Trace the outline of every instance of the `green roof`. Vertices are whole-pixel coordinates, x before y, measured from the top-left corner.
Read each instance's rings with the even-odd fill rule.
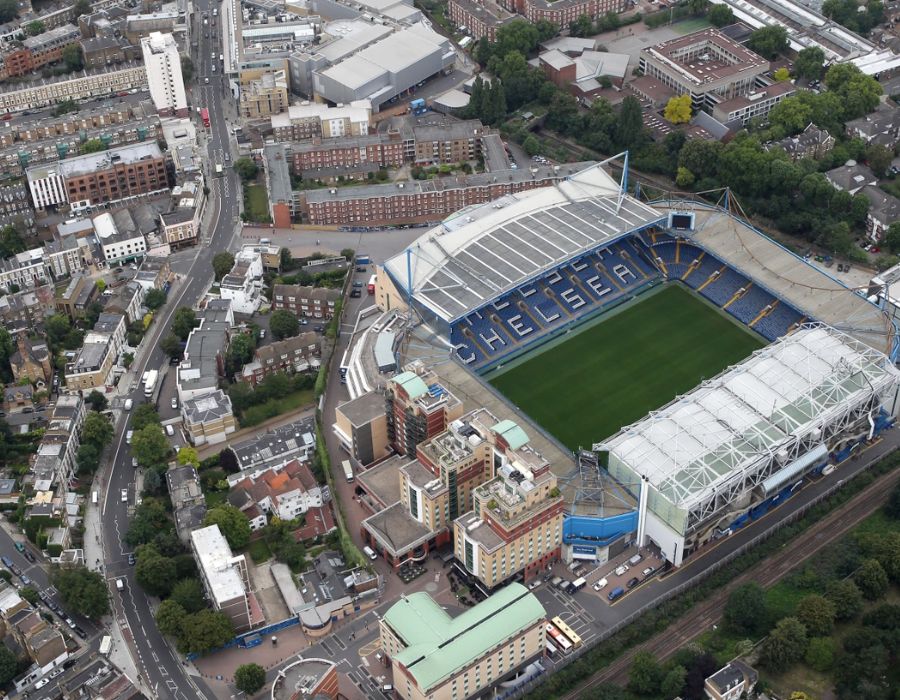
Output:
[[[495,433],[502,436],[512,450],[520,448],[529,442],[529,438],[525,432],[518,424],[511,420],[502,420],[490,429]]]
[[[393,381],[402,386],[411,399],[413,400],[428,392],[428,388],[424,381],[419,376],[412,372],[406,371],[394,377]]]
[[[414,593],[401,599],[386,612],[383,619],[407,647],[393,658],[409,671],[425,695],[437,685],[487,652],[546,617],[546,612],[536,597],[519,583],[513,583],[496,592],[486,600],[452,619],[426,592]]]

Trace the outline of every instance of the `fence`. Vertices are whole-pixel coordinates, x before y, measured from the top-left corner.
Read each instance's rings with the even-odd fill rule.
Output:
[[[242,641],[249,637],[256,636],[263,637],[293,626],[299,624],[299,617],[295,616],[266,626],[237,636],[224,645],[215,649],[209,651],[204,654],[196,653],[190,653],[185,656],[188,661],[193,661],[206,654],[211,654],[240,645]]]
[[[846,483],[842,478],[824,491],[783,519],[774,522],[764,531],[715,562],[699,571],[693,578],[665,592],[629,615],[563,659],[552,672],[556,672],[572,664],[601,643],[609,639],[648,612],[687,590],[698,585],[705,579],[775,534],[778,530],[798,520],[810,510],[835,494]],[[538,677],[527,682],[503,697],[519,698],[538,688],[544,677]],[[886,455],[881,456],[868,462],[854,474],[852,478],[857,478]],[[628,651],[623,648],[622,653]]]

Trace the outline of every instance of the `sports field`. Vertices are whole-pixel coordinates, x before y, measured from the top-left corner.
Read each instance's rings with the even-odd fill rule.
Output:
[[[714,376],[728,366],[744,359],[764,344],[760,339],[702,301],[680,285],[673,284],[598,324],[588,328],[500,373],[488,375],[487,379],[515,405],[572,450],[590,446],[696,386],[702,379]]]

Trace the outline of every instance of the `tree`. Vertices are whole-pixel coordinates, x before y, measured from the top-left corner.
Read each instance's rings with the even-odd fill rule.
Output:
[[[175,562],[171,558],[162,556],[157,548],[151,544],[146,544],[138,548],[135,572],[136,579],[143,589],[152,595],[161,596],[168,595],[176,581],[177,574]]]
[[[786,617],[779,621],[763,645],[761,655],[761,661],[768,668],[776,673],[784,671],[803,657],[807,646],[806,628],[794,617]]]
[[[161,339],[159,344],[164,353],[171,357],[177,357],[181,355],[182,351],[182,341],[173,333],[169,333]]]
[[[76,457],[77,472],[82,475],[89,475],[94,473],[99,468],[101,451],[93,444],[86,442],[79,446]]]
[[[643,124],[642,108],[640,103],[636,97],[629,95],[624,98],[621,104],[619,112],[619,118],[616,130],[616,139],[618,144],[626,149],[636,145],[642,134]]]
[[[12,374],[9,362],[11,356],[15,353],[16,349],[15,345],[9,332],[4,328],[0,327],[0,382],[8,383],[12,381]]]
[[[751,33],[747,43],[748,47],[765,58],[772,59],[787,49],[789,44],[786,28],[780,25],[772,25],[758,28]]]
[[[110,608],[106,581],[100,573],[89,570],[83,566],[69,568],[55,568],[51,571],[50,578],[51,582],[58,591],[67,609],[95,621],[110,612]]]
[[[155,405],[150,403],[142,403],[137,406],[132,414],[131,428],[135,431],[141,430],[148,425],[160,425],[161,420]]]
[[[265,670],[257,664],[253,663],[240,665],[235,671],[234,679],[236,688],[250,696],[254,695],[257,692],[265,685]]]
[[[711,7],[707,14],[707,18],[710,23],[717,27],[722,27],[734,23],[735,19],[732,9],[728,5],[720,4],[716,4]]]
[[[827,672],[831,667],[833,663],[835,652],[835,642],[829,637],[815,637],[810,639],[807,648],[804,659],[807,665],[820,672]]]
[[[867,559],[862,564],[852,578],[866,600],[876,600],[882,597],[886,592],[889,584],[887,575],[882,566],[876,559]]]
[[[885,177],[894,157],[893,150],[879,144],[872,144],[866,150],[866,161],[868,165],[878,177]]]
[[[202,586],[197,578],[179,580],[172,588],[170,596],[170,600],[179,604],[186,612],[191,613],[198,612],[206,607],[206,603]]]
[[[857,66],[851,63],[833,64],[825,74],[824,80],[828,90],[834,93],[839,98],[842,119],[846,121],[861,117],[875,109],[879,103],[883,90],[880,84],[873,78],[864,74]]]
[[[10,21],[16,17],[18,8],[17,4],[15,0],[0,0],[0,23],[5,23]]]
[[[9,224],[0,229],[0,257],[7,258],[24,251],[26,247],[25,241],[18,229],[13,224]]]
[[[203,523],[205,527],[217,525],[232,549],[240,549],[246,546],[249,542],[251,531],[249,521],[244,513],[235,507],[228,504],[224,504],[211,509],[207,512]]]
[[[592,20],[588,15],[582,14],[577,19],[570,23],[569,28],[570,36],[577,37],[587,37],[593,33],[594,27]]]
[[[18,591],[20,596],[30,603],[34,606],[38,604],[40,598],[39,594],[37,590],[30,586],[25,586]]]
[[[684,689],[687,673],[687,669],[681,665],[676,665],[665,675],[660,686],[660,692],[664,698],[672,698],[679,697]]]
[[[0,645],[0,686],[5,686],[18,674],[18,665],[15,655],[4,645]]]
[[[195,468],[200,466],[200,462],[196,448],[185,446],[180,449],[177,455],[177,461],[181,466],[190,465],[195,467]]]
[[[231,621],[224,613],[217,611],[203,610],[185,618],[178,644],[179,651],[183,653],[203,653],[222,646],[234,638],[234,629]]]
[[[825,637],[833,630],[836,613],[836,606],[825,597],[817,594],[811,594],[804,597],[798,604],[795,611],[796,618],[806,627],[808,635],[814,637]]]
[[[835,620],[844,621],[853,619],[860,613],[863,607],[863,599],[861,591],[852,580],[831,581],[826,588],[826,596],[833,604],[835,608]]]
[[[778,82],[784,82],[790,80],[790,73],[787,68],[782,66],[776,70],[773,74],[774,79]]]
[[[91,445],[102,451],[103,448],[111,442],[114,432],[113,427],[109,421],[104,415],[97,413],[90,413],[86,415],[82,428],[81,435],[82,443]]]
[[[134,514],[129,524],[129,528],[125,536],[125,542],[132,547],[137,547],[151,542],[161,533],[174,531],[174,526],[168,515],[165,507],[160,500],[153,498],[146,498],[135,510]]]
[[[529,134],[526,138],[522,145],[524,149],[529,156],[534,156],[540,154],[542,150],[541,142],[532,134]]]
[[[165,464],[170,448],[160,425],[148,425],[134,432],[132,440],[132,453],[142,467],[152,467]]]
[[[676,183],[679,187],[687,189],[693,185],[695,181],[695,176],[691,171],[683,167],[678,167],[676,173]]]
[[[766,604],[764,591],[758,584],[750,582],[742,585],[731,592],[724,610],[724,619],[730,628],[740,633],[753,633],[758,630],[759,626],[766,616]]]
[[[256,163],[253,159],[246,157],[238,158],[234,163],[233,168],[242,181],[251,181],[256,179],[258,172],[258,167]]]
[[[85,400],[90,404],[93,411],[100,412],[105,410],[108,406],[108,400],[104,394],[94,389],[87,396]]]
[[[190,57],[186,54],[180,54],[181,70],[183,82],[188,84],[192,80],[195,72],[193,63]]]
[[[169,599],[163,601],[158,608],[155,617],[158,628],[162,634],[175,637],[179,637],[182,633],[182,629],[187,613],[185,609],[174,599]]]
[[[92,10],[90,0],[76,0],[76,1],[73,7],[73,14],[76,19],[82,15],[89,14]]]
[[[165,303],[167,299],[166,292],[160,289],[153,288],[147,292],[144,301],[145,306],[150,310],[154,311],[162,307]]]
[[[809,80],[820,80],[824,71],[824,62],[825,58],[824,53],[820,47],[811,47],[800,50],[794,62],[794,71],[797,76]]]
[[[235,261],[234,255],[226,251],[215,254],[212,260],[212,264],[216,281],[219,282],[224,276],[230,272],[234,265]]]
[[[84,67],[83,52],[81,46],[78,44],[70,44],[62,50],[62,58],[68,71],[71,72],[82,70]]]
[[[664,118],[672,124],[677,124],[686,123],[690,121],[692,113],[691,102],[691,95],[686,93],[680,96],[673,96],[667,103],[664,112]]]
[[[654,695],[658,693],[662,679],[662,668],[653,654],[642,650],[635,654],[629,673],[628,689],[639,695]]]
[[[195,328],[197,324],[195,312],[191,309],[187,307],[179,307],[173,315],[171,327],[172,332],[183,341],[186,341],[191,331]]]
[[[299,323],[297,317],[290,312],[284,309],[280,309],[273,312],[270,317],[269,327],[273,337],[279,340],[296,336],[299,331]]]
[[[252,359],[256,343],[253,335],[244,333],[233,337],[226,356],[226,374],[230,376],[240,371],[243,366]]]
[[[35,20],[26,24],[24,28],[26,33],[29,37],[33,37],[41,34],[45,32],[46,28],[44,22],[39,20]]]

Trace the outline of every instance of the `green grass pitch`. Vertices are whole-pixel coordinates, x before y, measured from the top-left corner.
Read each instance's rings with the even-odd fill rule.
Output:
[[[560,343],[486,378],[515,405],[572,450],[581,446],[589,449],[591,444],[607,437],[698,385],[702,379],[714,376],[728,366],[741,361],[764,344],[759,338],[704,302],[679,284],[669,286],[598,324],[587,328]]]

